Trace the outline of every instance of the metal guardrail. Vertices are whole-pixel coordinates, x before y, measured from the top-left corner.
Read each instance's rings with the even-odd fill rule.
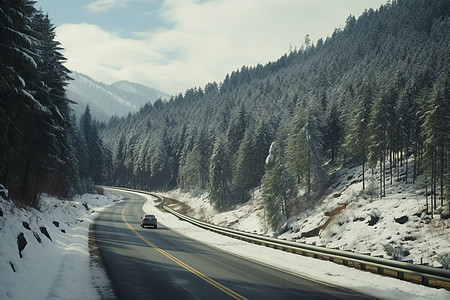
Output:
[[[404,280],[415,281],[414,279],[405,277],[405,273],[420,279],[420,283],[424,285],[430,285],[429,279],[450,283],[450,270],[443,269],[422,265],[399,261],[341,250],[282,240],[236,230],[207,223],[196,219],[178,212],[165,205],[162,205],[165,210],[173,214],[179,218],[202,228],[221,234],[249,242],[306,256],[322,259],[326,259],[332,262],[339,263],[348,266],[352,266],[362,270],[375,271],[379,274],[386,275]],[[122,189],[125,190],[143,193],[159,198],[163,201],[165,198],[153,193],[128,189]],[[391,274],[388,274],[390,270]]]
[[[350,262],[354,264],[359,264],[362,270],[366,270],[368,266],[374,267],[379,274],[384,274],[386,269],[396,272],[399,279],[405,279],[404,275],[409,274],[421,277],[422,284],[429,285],[429,279],[433,279],[448,282],[450,282],[450,271],[446,270],[422,265],[418,265],[405,262],[398,261],[340,250],[299,243],[291,242],[268,237],[245,232],[241,232],[224,227],[213,225],[179,213],[169,207],[164,206],[164,209],[181,219],[200,227],[222,234],[249,242],[267,246],[278,249],[304,255],[310,255],[315,258],[328,258],[329,261],[335,262],[339,259],[344,265],[348,265]]]

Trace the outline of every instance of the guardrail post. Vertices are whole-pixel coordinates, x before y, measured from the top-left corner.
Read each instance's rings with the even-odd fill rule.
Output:
[[[404,278],[404,272],[402,272],[398,271],[397,274],[397,278],[403,280]]]
[[[378,267],[378,274],[384,274],[384,268],[380,267]]]
[[[429,284],[429,280],[428,277],[422,276],[422,284],[426,286],[430,285]]]

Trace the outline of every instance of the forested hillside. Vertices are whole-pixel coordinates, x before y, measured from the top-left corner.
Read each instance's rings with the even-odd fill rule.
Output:
[[[63,65],[66,59],[61,53],[61,44],[55,40],[55,28],[48,16],[34,7],[36,1],[24,0],[1,0],[0,5],[0,183],[9,190],[9,197],[28,205],[35,206],[39,194],[45,192],[64,197],[93,190],[93,183],[102,183],[106,175],[109,155],[98,135],[97,127],[90,114],[89,107],[85,111],[78,127],[71,117],[70,102],[65,92],[70,72]]]
[[[445,0],[404,0],[391,2],[377,10],[367,10],[357,19],[353,16],[348,17],[345,28],[335,30],[332,36],[313,45],[306,39],[302,48],[283,55],[278,61],[252,67],[244,67],[227,75],[221,84],[213,82],[202,88],[193,88],[172,98],[167,102],[158,101],[153,105],[147,105],[137,114],[125,118],[113,120],[102,133],[105,143],[112,149],[114,169],[110,184],[152,190],[165,190],[177,187],[193,192],[208,190],[210,200],[218,208],[225,209],[248,200],[253,189],[261,184],[271,225],[275,228],[289,215],[291,203],[300,202],[314,203],[328,183],[332,170],[343,164],[355,163],[380,171],[378,194],[385,197],[385,188],[393,178],[409,183],[415,182],[420,175],[431,199],[430,211],[440,207],[448,208],[450,176],[450,150],[449,145],[450,121],[450,2]],[[398,166],[406,164],[410,171],[400,174]]]

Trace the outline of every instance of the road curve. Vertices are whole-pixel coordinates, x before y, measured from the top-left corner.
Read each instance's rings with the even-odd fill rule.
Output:
[[[374,299],[359,293],[313,281],[300,277],[226,253],[181,235],[160,224],[157,229],[140,227],[140,217],[143,213],[142,208],[144,198],[130,193],[113,191],[125,195],[126,199],[100,213],[92,226],[92,235],[113,285],[118,299],[279,299]]]

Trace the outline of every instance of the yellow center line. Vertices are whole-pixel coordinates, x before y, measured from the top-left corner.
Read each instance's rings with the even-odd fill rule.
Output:
[[[157,246],[148,240],[136,231],[127,221],[124,214],[125,210],[128,206],[125,206],[122,210],[122,218],[125,223],[130,230],[147,244],[166,257],[182,267],[205,281],[235,299],[248,300],[244,297],[235,292],[219,283],[198,271],[170,254]]]

